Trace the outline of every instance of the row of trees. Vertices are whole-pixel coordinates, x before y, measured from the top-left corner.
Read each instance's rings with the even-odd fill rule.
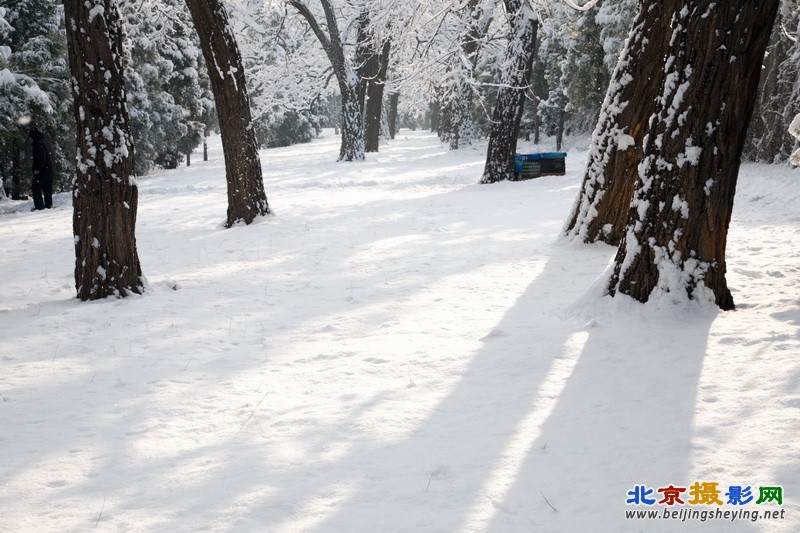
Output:
[[[743,2],[734,6],[702,3],[696,0],[637,1],[638,14],[611,79],[593,141],[591,160],[569,232],[586,240],[606,240],[620,246],[609,293],[623,292],[644,301],[657,292],[697,297],[710,294],[722,309],[734,306],[725,282],[725,241],[745,133],[756,102],[762,61],[770,39],[781,0]],[[309,68],[291,69],[308,77],[300,86],[310,112],[325,96],[325,84],[315,91],[311,81],[326,76],[337,83],[342,135],[340,161],[361,161],[367,148],[375,150],[383,116],[383,92],[388,88],[389,115],[396,115],[399,96],[410,92],[440,99],[439,119],[453,149],[471,142],[477,87],[493,87],[493,110],[483,183],[513,178],[513,158],[527,99],[545,108],[531,81],[537,56],[537,35],[543,18],[527,0],[445,2],[430,1],[421,10],[402,2],[289,1],[233,3],[248,28],[241,35],[274,36],[263,65],[272,67],[307,57]],[[80,299],[91,299],[143,290],[135,248],[136,185],[132,178],[134,156],[124,63],[131,48],[124,36],[125,18],[119,16],[116,0],[66,0],[64,16],[69,53],[78,151],[75,191],[76,283]],[[205,77],[213,94],[225,152],[228,187],[228,227],[239,221],[248,223],[270,211],[263,186],[245,68],[253,59],[243,61],[228,12],[218,0],[185,0],[194,25],[167,23],[183,6],[164,1],[151,29],[181,68],[158,78],[177,94],[190,94],[182,103],[202,99],[202,82],[192,38],[197,40],[208,68]],[[578,49],[566,52],[559,66],[561,72],[584,72],[586,78],[602,77],[604,55],[588,61]],[[493,83],[483,82],[477,68],[489,58],[498,65]],[[202,117],[212,106],[204,105],[193,111],[182,106],[186,120]],[[303,55],[312,35],[323,55]],[[784,94],[764,87],[761,101],[774,105],[768,94]],[[574,10],[589,11],[597,0],[583,6],[564,0]],[[560,111],[559,128],[565,125],[566,103]],[[606,37],[607,55],[618,44]],[[563,90],[564,102],[579,100]],[[795,12],[783,10],[782,16],[790,21]],[[256,77],[257,88],[269,78]],[[608,1],[607,9],[625,5]],[[598,25],[596,15],[584,23]],[[574,94],[587,94],[578,84]],[[267,75],[281,69],[263,68]],[[607,19],[621,25],[619,16]]]

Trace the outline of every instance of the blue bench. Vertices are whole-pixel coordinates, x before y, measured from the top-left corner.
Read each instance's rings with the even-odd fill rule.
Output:
[[[517,180],[524,180],[549,175],[565,175],[565,159],[567,154],[563,152],[548,152],[546,153],[522,154],[515,154],[515,174]]]

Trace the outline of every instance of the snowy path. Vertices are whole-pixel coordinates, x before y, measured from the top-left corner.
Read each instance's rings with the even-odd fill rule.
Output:
[[[0,428],[0,531],[163,530],[194,531],[693,531],[701,524],[625,519],[627,491],[635,485],[688,487],[696,481],[732,485],[783,485],[785,520],[702,523],[703,531],[798,531],[800,523],[800,170],[747,165],[742,173],[729,244],[729,282],[739,309],[725,315],[709,309],[646,306],[593,296],[614,249],[553,244],[576,194],[585,155],[570,153],[567,176],[485,186],[475,185],[482,169],[483,147],[451,154],[430,134],[407,132],[364,164],[335,164],[339,140],[329,133],[311,144],[262,152],[267,193],[276,214],[251,226],[224,230],[225,190],[221,150],[214,144],[210,162],[141,179],[137,245],[150,288],[145,296],[91,303],[73,301],[71,212],[63,196],[52,211],[30,214],[23,205],[0,204]]]

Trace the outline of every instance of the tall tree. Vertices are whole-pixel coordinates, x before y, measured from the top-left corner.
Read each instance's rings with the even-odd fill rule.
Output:
[[[240,221],[249,224],[258,216],[268,215],[270,211],[264,187],[260,162],[254,129],[252,125],[250,105],[241,57],[236,40],[231,29],[226,11],[220,0],[185,0],[190,12],[201,43],[201,47],[207,66],[214,96],[225,158],[228,204],[226,228]]]
[[[306,4],[300,0],[287,0],[288,4],[295,8],[306,21],[317,38],[330,62],[339,87],[342,113],[341,144],[339,161],[364,161],[364,118],[359,96],[360,77],[356,74],[345,53],[345,44],[340,32],[334,5],[331,0],[318,0],[323,10],[327,33],[322,27],[320,23]]]
[[[70,66],[73,82],[74,109],[78,136],[77,172],[73,201],[74,207],[73,226],[76,255],[75,278],[78,298],[85,301],[112,296],[124,297],[130,293],[141,293],[144,289],[141,269],[136,249],[135,229],[138,193],[133,174],[133,146],[128,126],[122,60],[122,29],[115,0],[64,0]]]
[[[619,246],[609,287],[610,294],[623,293],[643,302],[653,298],[710,300],[723,309],[734,309],[734,302],[726,281],[726,242],[742,151],[757,92],[762,62],[780,0],[747,0],[712,3],[699,0],[663,0],[664,9],[674,13],[663,86],[645,145],[635,194],[625,235]],[[637,98],[630,105],[643,105]]]
[[[374,26],[370,24],[369,12],[365,4],[358,21],[358,34],[356,46],[356,71],[361,79],[358,87],[359,103],[364,114],[364,143],[366,152],[378,152],[381,130],[381,121],[383,106],[383,95],[386,83],[391,49],[391,38],[384,39],[375,32]]]
[[[505,6],[511,29],[504,64],[505,68],[492,117],[486,163],[481,183],[491,183],[514,178],[514,160],[522,115],[533,64],[538,24],[538,17],[528,1],[518,0],[504,0]]]
[[[642,144],[648,129],[648,122],[656,107],[656,100],[662,90],[664,75],[664,62],[669,44],[669,26],[678,3],[647,0],[640,0],[637,15],[612,77],[591,142],[586,173],[567,228],[567,233],[586,242],[602,241],[614,245],[620,243],[628,217],[629,209],[638,176],[638,165],[642,156]]]

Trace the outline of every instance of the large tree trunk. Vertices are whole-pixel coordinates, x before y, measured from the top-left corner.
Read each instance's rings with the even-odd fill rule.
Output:
[[[104,298],[110,295],[123,297],[131,293],[142,293],[144,289],[141,268],[136,248],[135,229],[138,195],[134,174],[134,156],[125,103],[123,68],[122,28],[115,0],[64,0],[67,37],[77,131],[77,176],[73,193],[73,227],[76,257],[75,274],[77,297],[84,301]]]
[[[638,13],[613,75],[591,143],[586,174],[567,229],[567,234],[588,242],[602,241],[614,245],[619,245],[628,217],[629,209],[638,176],[638,165],[642,157],[642,143],[647,131],[649,118],[655,111],[657,98],[663,86],[665,57],[669,44],[669,25],[677,3],[657,0],[640,0]]]
[[[255,132],[252,126],[250,106],[241,56],[224,7],[219,0],[185,0],[199,37],[214,95],[225,159],[228,203],[226,228],[240,221],[249,224],[258,216],[266,215],[270,212],[264,186]]]
[[[490,183],[514,179],[514,159],[527,90],[530,78],[535,53],[538,24],[537,16],[528,2],[523,0],[505,0],[506,10],[511,22],[511,33],[504,63],[505,67],[501,88],[498,93],[490,129],[486,163],[481,183]]]
[[[712,300],[722,309],[733,309],[734,303],[726,282],[726,241],[742,151],[756,96],[763,57],[780,0],[747,0],[713,3],[698,0],[664,1],[665,8],[674,13],[664,85],[644,148],[644,156],[625,235],[619,247],[609,288],[611,294],[624,293],[644,303],[652,298],[682,301],[687,299]]]

